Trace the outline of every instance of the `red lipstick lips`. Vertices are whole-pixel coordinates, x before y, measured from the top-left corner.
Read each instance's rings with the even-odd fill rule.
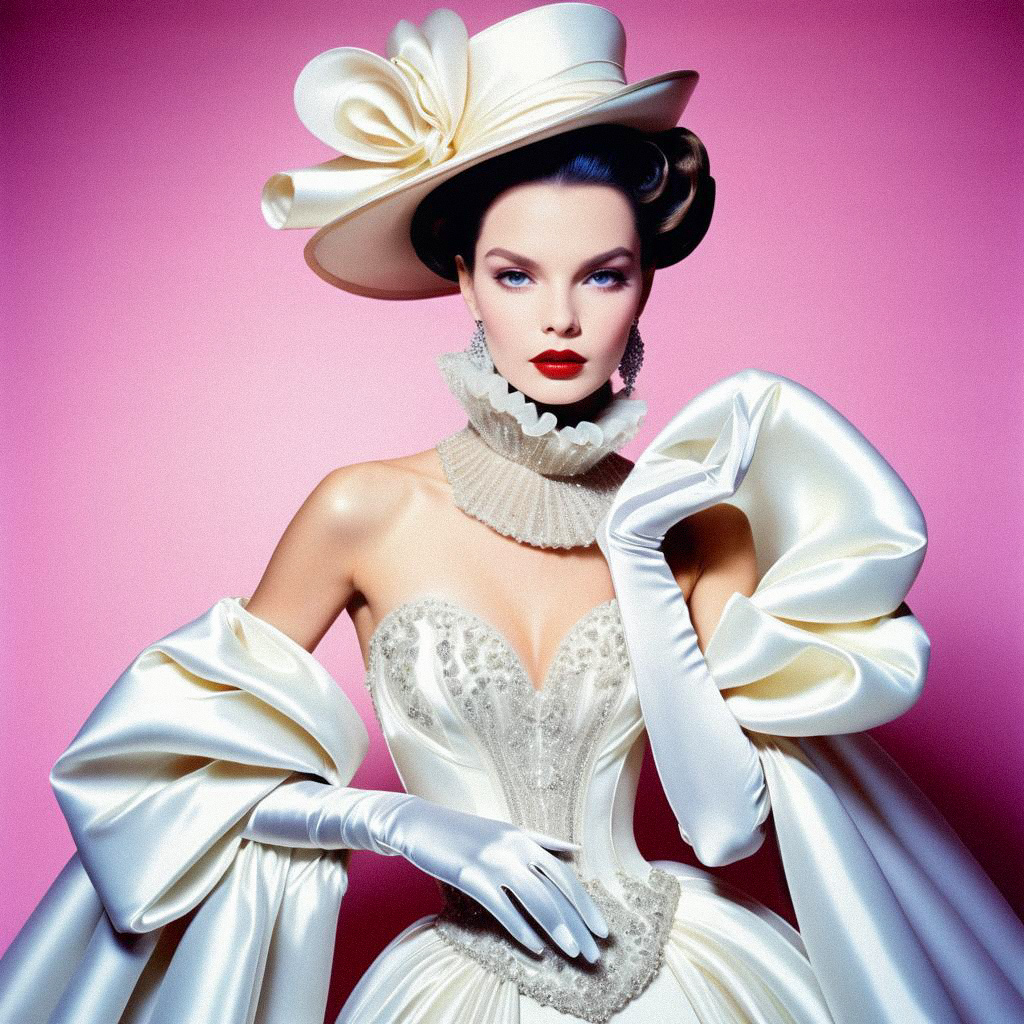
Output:
[[[548,349],[531,358],[532,362],[542,374],[553,379],[569,379],[581,372],[583,365],[586,361],[585,357],[570,349],[560,350]]]

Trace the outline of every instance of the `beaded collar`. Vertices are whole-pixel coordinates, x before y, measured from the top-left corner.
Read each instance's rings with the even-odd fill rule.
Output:
[[[569,548],[594,544],[597,528],[632,464],[615,451],[634,437],[647,410],[646,402],[616,393],[594,421],[585,420],[574,426],[557,427],[557,419],[551,411],[539,415],[536,404],[511,386],[496,370],[477,365],[466,351],[443,353],[436,361],[450,390],[469,415],[467,426],[438,443],[441,462],[458,507],[504,535],[538,547]]]

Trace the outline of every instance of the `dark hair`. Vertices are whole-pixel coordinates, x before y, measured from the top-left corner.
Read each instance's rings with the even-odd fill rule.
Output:
[[[485,213],[497,197],[510,187],[529,182],[590,183],[617,186],[630,201],[641,241],[641,262],[645,266],[666,267],[692,253],[707,232],[714,206],[715,182],[710,174],[707,150],[696,135],[682,127],[652,133],[617,124],[598,124],[568,131],[492,157],[457,174],[430,192],[417,206],[409,232],[416,254],[432,271],[449,280],[458,280],[454,256],[461,253],[471,273],[475,248]]]

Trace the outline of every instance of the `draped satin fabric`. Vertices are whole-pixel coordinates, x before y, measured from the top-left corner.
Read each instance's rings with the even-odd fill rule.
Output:
[[[807,952],[837,1021],[947,1022],[985,1024],[1024,1020],[1024,927],[965,846],[929,800],[868,733],[768,742],[762,752],[787,879]]]
[[[702,464],[741,407],[752,409],[772,389],[769,412],[760,420],[750,469],[728,501],[742,509],[751,523],[761,579],[752,597],[733,594],[705,650],[705,659],[731,711],[758,747],[766,777],[786,876],[807,952],[837,1022],[998,1022],[1024,1019],[1024,927],[980,867],[922,792],[864,730],[891,720],[915,704],[925,680],[931,643],[904,599],[923,562],[928,537],[922,512],[906,485],[865,437],[826,401],[790,379],[751,368],[716,383],[681,410],[641,454],[627,484],[642,493],[647,469],[670,457]]]
[[[200,617],[144,650],[106,693],[51,773],[52,786],[78,848],[0,962],[0,1020],[5,1024],[139,1024],[162,1021],[232,1024],[321,1020],[327,996],[338,912],[347,884],[347,852],[288,849],[249,842],[240,836],[252,806],[294,772],[347,785],[368,748],[368,734],[355,708],[319,662],[280,631],[245,610],[239,598],[224,598]]]
[[[702,463],[742,402],[752,410],[766,392],[774,391],[756,434],[754,453],[745,477],[728,502],[744,510],[753,531],[760,581],[752,597],[732,594],[705,652],[706,660],[735,717],[745,728],[775,735],[819,735],[861,731],[895,718],[914,705],[925,680],[930,646],[928,637],[903,600],[923,563],[928,538],[922,511],[904,483],[861,433],[824,400],[794,381],[752,368],[725,379],[694,398],[656,437],[637,461],[630,485],[642,487],[647,465],[665,456]]]
[[[925,553],[926,533],[920,510],[902,481],[860,433],[823,400],[786,378],[751,369],[712,386],[678,413],[647,450],[701,461],[721,432],[739,392],[751,408],[768,387],[777,387],[748,473],[731,499],[751,520],[762,579],[753,597],[732,596],[705,654],[727,704],[758,748],[767,781],[782,857],[801,932],[702,869],[657,861],[680,878],[682,893],[663,967],[647,991],[615,1020],[667,1019],[712,1024],[823,1020],[812,994],[819,988],[836,1023],[985,1024],[1024,1019],[1024,927],[934,807],[865,730],[910,708],[923,685],[930,644],[905,600]],[[245,599],[224,597],[202,616],[142,651],[101,701],[51,772],[53,787],[78,848],[0,962],[1,1024],[320,1024],[326,1004],[338,910],[347,886],[346,852],[282,849],[241,839],[248,812],[270,789],[296,774],[347,785],[367,750],[367,730],[339,686],[310,654],[245,608]],[[538,1024],[572,1019],[517,997],[514,987],[435,940],[425,918],[392,941],[346,1004],[342,1020],[384,1020],[397,999],[419,1024]],[[780,1006],[775,992],[807,993],[808,1004]],[[639,771],[639,759],[630,754],[623,800]],[[402,757],[425,758],[409,733]]]

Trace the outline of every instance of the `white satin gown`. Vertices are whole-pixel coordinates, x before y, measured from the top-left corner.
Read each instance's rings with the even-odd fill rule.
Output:
[[[537,690],[507,640],[486,620],[441,596],[427,595],[400,605],[380,622],[372,638],[368,683],[382,728],[406,791],[467,812],[499,818],[581,844],[581,852],[570,858],[610,925],[609,939],[597,939],[602,958],[593,966],[549,946],[539,958],[510,938],[494,918],[452,892],[439,918],[433,914],[411,925],[383,951],[347,1002],[337,1024],[379,1021],[496,1022],[599,1021],[694,1024],[740,1020],[823,1024],[832,1020],[798,933],[782,919],[694,867],[664,862],[654,867],[642,857],[633,835],[633,809],[646,738],[639,700],[631,676],[621,621],[615,600],[594,607],[575,624],[559,646],[542,688]]]
[[[505,637],[490,623],[439,593],[416,594],[384,617],[373,634],[366,683],[403,786],[426,799],[576,840],[574,865],[612,926],[596,966],[564,957],[551,945],[539,958],[523,949],[475,904],[449,889],[443,910],[413,923],[384,948],[348,999],[336,1024],[572,1024],[579,1021],[754,1024],[996,1024],[1024,1020],[1024,926],[931,804],[864,730],[898,716],[917,700],[927,669],[930,642],[904,600],[926,551],[925,521],[905,485],[863,436],[825,401],[788,379],[752,369],[719,382],[681,409],[636,463],[633,482],[643,481],[649,458],[703,461],[742,395],[749,407],[774,388],[748,474],[731,499],[751,519],[761,578],[753,597],[733,594],[704,654],[725,701],[758,749],[799,930],[704,869],[644,859],[634,840],[631,819],[646,734],[626,649],[626,630],[614,599],[588,611],[563,639],[543,685],[537,690]],[[143,650],[108,691],[53,769],[50,779],[78,849],[0,962],[0,1024],[322,1024],[339,910],[347,885],[348,853],[266,846],[241,837],[252,807],[281,782],[300,774],[347,786],[367,750],[367,729],[342,689],[313,656],[245,608],[245,599],[226,596],[201,616]],[[340,929],[340,943],[362,941]]]

